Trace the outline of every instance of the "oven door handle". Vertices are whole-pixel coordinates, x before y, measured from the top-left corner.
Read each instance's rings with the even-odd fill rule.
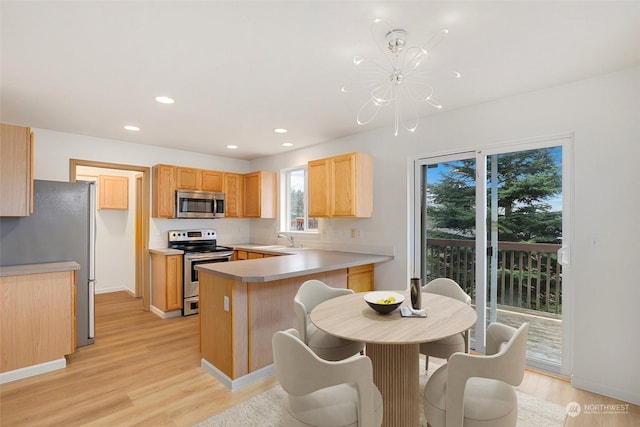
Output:
[[[223,253],[217,254],[208,253],[204,254],[185,254],[185,259],[194,260],[204,260],[211,259],[211,260],[228,258],[232,256],[232,253]]]

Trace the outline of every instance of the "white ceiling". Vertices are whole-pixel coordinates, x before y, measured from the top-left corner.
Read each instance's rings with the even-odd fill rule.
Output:
[[[381,116],[368,126],[357,126],[354,116],[365,101],[366,92],[343,94],[339,88],[351,78],[353,55],[380,57],[371,35],[370,24],[377,17],[407,31],[408,45],[422,45],[433,31],[447,27],[450,35],[434,50],[431,60],[435,67],[460,71],[463,79],[434,82],[435,96],[444,106],[444,111],[640,65],[640,2],[525,2],[281,1],[85,1],[1,1],[1,122],[251,160],[283,152],[282,141],[295,143],[290,150],[393,124],[389,113]],[[177,99],[174,105],[161,105],[154,101],[156,95],[167,95]],[[142,129],[137,134],[123,129],[124,124],[135,124]],[[275,126],[290,129],[284,136],[273,133]],[[438,110],[425,106],[424,114],[437,114]],[[234,143],[240,147],[232,152],[224,146]],[[593,94],[593,102],[599,102],[599,94]]]

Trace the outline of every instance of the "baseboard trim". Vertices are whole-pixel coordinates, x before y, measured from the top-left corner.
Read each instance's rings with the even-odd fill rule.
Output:
[[[17,369],[11,371],[0,373],[0,384],[4,384],[10,382],[22,379],[65,368],[66,366],[66,358],[63,357],[52,361]]]
[[[115,287],[111,288],[107,288],[97,289],[95,291],[96,294],[102,294],[118,292],[124,291],[135,297],[135,292],[130,289],[126,287]]]
[[[234,391],[275,374],[275,365],[273,364],[250,373],[234,380],[233,380],[205,359],[201,359],[201,366],[211,375],[232,391]]]
[[[165,319],[182,316],[182,314],[181,310],[172,311],[166,312],[164,312],[161,310],[152,305],[150,307],[150,311],[163,319]]]
[[[621,400],[625,402],[631,403],[636,405],[640,405],[640,395],[628,391],[610,387],[604,385],[590,380],[573,375],[571,378],[571,385],[577,388],[609,397]]]

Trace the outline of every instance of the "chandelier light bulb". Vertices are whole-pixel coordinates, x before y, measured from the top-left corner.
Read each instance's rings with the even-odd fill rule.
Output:
[[[392,27],[383,20],[375,19],[371,27],[372,35],[384,57],[384,62],[366,58],[362,56],[354,56],[353,61],[356,71],[356,78],[341,88],[341,92],[351,92],[367,89],[370,96],[357,113],[356,122],[362,126],[372,122],[383,107],[393,105],[394,129],[396,136],[401,128],[413,133],[418,127],[420,111],[419,107],[425,103],[440,110],[443,106],[433,98],[434,90],[431,83],[434,73],[420,68],[429,60],[428,52],[447,35],[448,30],[443,29],[430,38],[422,47],[408,46],[406,30]],[[454,78],[460,78],[460,73],[454,72]]]

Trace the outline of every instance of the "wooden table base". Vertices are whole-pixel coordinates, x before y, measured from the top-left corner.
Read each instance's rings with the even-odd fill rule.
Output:
[[[404,427],[419,426],[419,401],[420,397],[419,390],[419,344],[407,344],[399,345],[366,343],[366,355],[371,359],[373,367],[373,378],[374,382],[381,392],[383,401],[383,426]]]

